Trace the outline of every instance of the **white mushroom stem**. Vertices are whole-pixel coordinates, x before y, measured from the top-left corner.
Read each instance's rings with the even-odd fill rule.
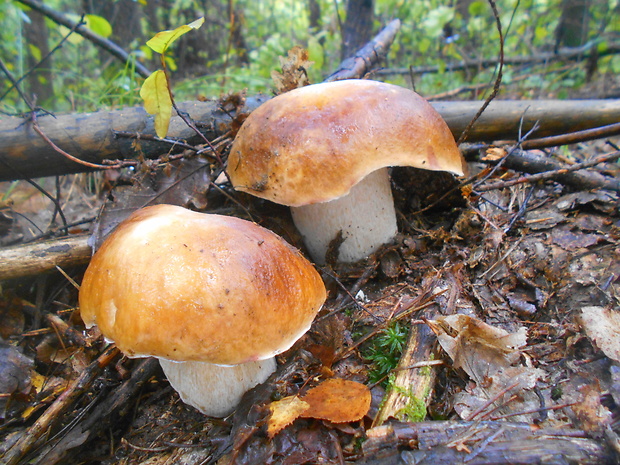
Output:
[[[172,387],[177,391],[184,402],[194,407],[206,415],[220,418],[232,413],[239,403],[244,393],[267,379],[276,369],[276,362],[274,358],[230,366],[222,366],[199,361],[181,362],[172,361],[159,358],[160,363],[165,374]]]
[[[301,234],[311,256],[317,264],[325,264],[325,256],[331,241],[342,231],[344,242],[340,245],[338,260],[342,262],[354,262],[367,257],[382,245],[391,241],[397,233],[397,223],[388,170],[387,168],[382,168],[370,174],[352,188],[348,194],[332,201],[291,208],[293,220]]]

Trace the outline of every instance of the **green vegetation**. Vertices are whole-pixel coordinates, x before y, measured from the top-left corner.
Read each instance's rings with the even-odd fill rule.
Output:
[[[116,42],[136,60],[152,71],[158,68],[158,58],[144,43],[156,33],[190,23],[200,17],[205,17],[205,24],[199,31],[180,39],[175,53],[167,58],[167,66],[174,74],[172,82],[176,101],[205,97],[213,98],[229,92],[246,90],[250,93],[271,91],[271,71],[279,67],[279,57],[294,45],[306,47],[314,64],[308,73],[312,82],[320,81],[336,67],[341,58],[341,23],[345,21],[345,2],[328,0],[245,0],[227,1],[173,0],[166,2],[108,0],[88,3],[92,9],[85,18],[88,27]],[[374,0],[373,34],[394,18],[399,18],[403,24],[384,64],[390,71],[384,71],[379,78],[399,84],[410,85],[409,67],[435,67],[436,72],[414,73],[416,89],[424,95],[432,95],[466,86],[485,85],[491,82],[495,71],[493,64],[481,65],[482,60],[496,60],[499,49],[499,36],[488,0]],[[620,72],[620,56],[606,53],[620,34],[619,0],[604,0],[590,4],[586,16],[585,27],[576,33],[565,19],[565,2],[545,0],[496,0],[505,38],[505,58],[526,57],[522,63],[505,67],[504,78],[507,90],[528,98],[549,95],[561,97],[590,78],[593,68],[600,74]],[[73,34],[22,83],[29,95],[37,93],[37,103],[51,111],[84,111],[140,104],[138,92],[143,80],[135,71],[133,63],[122,63],[80,36]],[[0,5],[0,57],[15,78],[19,78],[62,42],[69,30],[39,16],[15,0],[4,0]],[[569,46],[593,46],[600,55],[595,66],[587,61],[533,61],[537,57]],[[71,18],[77,21],[85,3],[72,0],[49,0],[44,3],[59,12],[71,12]],[[6,112],[25,111],[26,107],[13,89],[2,98],[0,109]],[[480,65],[463,69],[454,65],[464,61]],[[3,78],[0,95],[8,92],[8,80]],[[481,98],[473,90],[462,98]]]
[[[402,421],[420,422],[426,418],[427,414],[426,404],[425,404],[424,400],[419,398],[414,395],[411,389],[407,390],[394,384],[395,377],[392,373],[389,377],[388,385],[387,389],[389,390],[393,389],[398,393],[404,396],[408,399],[406,406],[396,413],[396,418]]]
[[[373,365],[369,373],[369,381],[374,384],[380,382],[386,385],[389,374],[397,365],[407,340],[409,329],[403,323],[396,321],[380,332],[371,342],[369,346],[363,353],[364,357]]]

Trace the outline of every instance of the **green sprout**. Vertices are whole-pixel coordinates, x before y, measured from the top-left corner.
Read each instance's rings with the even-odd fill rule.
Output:
[[[385,386],[387,376],[397,365],[407,340],[409,329],[401,323],[396,321],[380,332],[374,339],[366,352],[365,357],[373,366],[369,374],[369,379],[371,383],[375,383],[382,382]]]

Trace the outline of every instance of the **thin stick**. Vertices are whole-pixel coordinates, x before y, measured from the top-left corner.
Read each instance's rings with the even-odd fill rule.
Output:
[[[62,413],[66,411],[80,396],[90,388],[92,384],[99,375],[102,369],[115,360],[120,354],[120,350],[113,345],[109,345],[97,359],[88,366],[45,411],[33,425],[18,440],[4,455],[5,465],[17,465],[45,434],[58,422],[63,418]]]
[[[587,168],[589,168],[601,163],[614,161],[620,158],[620,151],[617,151],[596,157],[589,161],[580,163],[567,167],[526,176],[521,176],[517,178],[505,181],[501,181],[490,183],[476,187],[476,190],[482,192],[509,187],[512,186],[525,183],[531,183],[545,180],[549,180]],[[615,189],[620,191],[620,188]]]
[[[35,0],[17,0],[22,4],[26,5],[57,23],[62,25],[70,29],[75,28],[75,32],[81,35],[85,38],[123,62],[128,62],[132,61],[133,65],[138,73],[144,78],[148,77],[151,73],[146,67],[136,60],[132,60],[130,55],[117,44],[100,36],[84,26],[75,27],[75,22],[71,20],[64,15],[45,5]]]

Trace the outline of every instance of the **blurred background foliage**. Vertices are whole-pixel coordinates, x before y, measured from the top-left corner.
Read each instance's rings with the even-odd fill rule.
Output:
[[[184,35],[167,54],[176,101],[218,97],[227,93],[246,90],[249,94],[272,91],[270,72],[279,68],[279,57],[296,44],[307,48],[313,65],[309,71],[310,82],[318,82],[331,73],[342,59],[367,41],[392,19],[399,18],[403,24],[377,78],[398,84],[412,86],[424,96],[440,97],[442,93],[460,99],[482,98],[496,71],[494,63],[499,51],[499,35],[489,3],[484,0],[70,0],[46,0],[45,4],[77,21],[83,13],[89,28],[115,42],[152,71],[159,67],[159,58],[151,53],[144,43],[158,31],[175,28],[204,16],[206,21],[201,29]],[[505,37],[505,57],[521,60],[505,68],[502,98],[565,97],[594,79],[611,82],[620,71],[620,0],[496,0]],[[41,59],[57,46],[69,31],[14,0],[0,0],[0,58],[15,78],[21,78],[38,63],[38,67],[24,78],[23,86],[28,95],[36,95],[38,105],[50,111],[87,111],[140,104],[138,91],[143,79],[135,71],[132,63],[122,63],[81,36],[73,34],[41,64]],[[26,107],[3,75],[1,90],[0,110],[9,113],[24,111]],[[566,50],[583,51],[572,58],[558,59]]]

